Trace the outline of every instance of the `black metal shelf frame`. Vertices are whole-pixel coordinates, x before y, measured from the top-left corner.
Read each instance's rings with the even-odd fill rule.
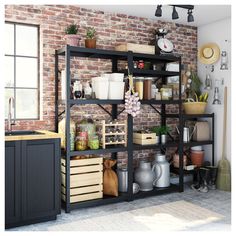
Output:
[[[117,64],[119,60],[126,60],[128,63],[128,67],[131,74],[136,75],[140,74],[152,76],[157,76],[161,77],[162,83],[166,84],[166,76],[177,75],[181,78],[181,57],[177,57],[170,55],[154,55],[134,53],[130,51],[126,52],[122,52],[99,49],[92,49],[70,46],[68,45],[63,48],[55,51],[55,130],[58,131],[58,123],[60,114],[58,107],[61,102],[65,104],[66,132],[66,149],[64,154],[66,159],[66,166],[67,170],[66,179],[66,200],[64,204],[66,213],[78,208],[124,201],[131,201],[137,198],[142,198],[175,191],[183,192],[183,149],[185,145],[182,141],[183,139],[183,130],[184,118],[185,120],[182,110],[181,87],[181,79],[179,79],[179,100],[169,100],[165,101],[151,100],[142,100],[140,104],[150,105],[155,111],[161,115],[161,125],[166,125],[166,118],[178,118],[180,128],[179,141],[175,141],[169,142],[164,145],[150,145],[144,146],[133,144],[133,118],[129,114],[127,120],[128,128],[127,140],[128,139],[127,147],[112,147],[105,149],[78,151],[70,151],[70,110],[72,106],[84,104],[95,104],[102,108],[106,112],[114,119],[125,109],[118,112],[118,104],[124,104],[124,100],[109,100],[87,99],[73,100],[69,99],[70,95],[70,86],[71,82],[70,73],[70,61],[71,57],[82,57],[93,58],[110,59],[112,63],[112,72],[118,72]],[[91,200],[78,203],[70,203],[70,174],[70,157],[78,155],[98,154],[111,153],[113,159],[117,157],[117,152],[127,152],[128,158],[127,164],[128,170],[128,192],[117,197],[106,197],[102,199]],[[180,159],[179,168],[179,184],[162,189],[155,188],[153,191],[147,192],[141,192],[138,194],[133,195],[133,151],[137,150],[152,149],[160,149],[179,146],[179,155]],[[160,63],[179,62],[179,72],[172,72],[144,70],[143,71],[135,69],[134,70],[133,61],[140,59]],[[58,76],[59,72],[58,68],[59,60],[59,56],[63,56],[65,58],[66,72],[66,101],[59,101],[58,88],[59,79]],[[179,114],[166,114],[166,104],[177,104],[179,107]],[[112,107],[111,112],[107,111],[102,105],[105,105],[109,103]],[[160,105],[160,111],[153,106],[154,105]],[[215,143],[213,141],[210,143],[202,143],[202,145]]]

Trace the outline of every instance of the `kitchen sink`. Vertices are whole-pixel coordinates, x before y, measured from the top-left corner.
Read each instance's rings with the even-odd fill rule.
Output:
[[[26,135],[35,135],[42,134],[42,133],[35,131],[27,131],[21,130],[19,131],[9,131],[5,132],[5,136],[16,136],[21,135],[19,136]]]

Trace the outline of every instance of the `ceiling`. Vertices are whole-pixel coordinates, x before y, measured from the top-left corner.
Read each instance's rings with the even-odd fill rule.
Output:
[[[179,8],[176,9],[179,15],[179,19],[175,20],[171,20],[172,10],[173,9],[171,6],[165,5],[162,6],[162,17],[155,17],[156,5],[82,5],[82,7],[90,9],[99,10],[106,12],[115,13],[120,13],[130,15],[143,17],[151,19],[159,19],[163,21],[172,21],[177,23],[186,24],[194,26],[199,26],[204,25],[220,20],[231,17],[231,5],[195,5],[193,10],[194,22],[188,23],[187,20],[187,10]]]

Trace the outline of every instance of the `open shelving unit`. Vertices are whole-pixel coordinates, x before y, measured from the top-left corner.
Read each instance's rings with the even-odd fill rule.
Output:
[[[86,104],[96,104],[111,116],[112,119],[117,119],[120,113],[118,113],[118,106],[124,104],[124,100],[109,100],[87,99],[78,99],[76,100],[70,99],[70,83],[71,85],[70,68],[71,64],[70,61],[72,57],[98,58],[111,60],[112,64],[112,72],[118,72],[118,61],[120,60],[127,61],[129,71],[133,76],[154,77],[160,78],[162,83],[166,84],[166,77],[171,76],[177,76],[181,77],[181,57],[178,57],[170,55],[154,55],[134,53],[130,51],[126,52],[121,52],[109,50],[97,49],[92,49],[77,47],[67,45],[63,48],[55,51],[55,128],[58,132],[58,126],[59,116],[65,112],[59,114],[59,104],[64,104],[65,108],[66,128],[65,132],[66,140],[66,149],[63,153],[66,161],[66,186],[70,186],[70,161],[71,157],[79,155],[100,154],[111,153],[111,158],[117,159],[117,152],[127,152],[128,160],[127,159],[128,179],[128,189],[127,193],[119,193],[118,197],[105,196],[101,199],[97,199],[74,203],[70,203],[70,187],[66,187],[66,200],[63,204],[66,212],[70,212],[71,210],[83,207],[87,207],[124,201],[131,201],[138,198],[142,198],[150,196],[155,196],[159,194],[174,192],[178,191],[181,192],[184,190],[183,177],[184,173],[183,166],[183,152],[184,146],[190,146],[210,144],[214,146],[214,141],[200,142],[192,142],[185,144],[182,142],[183,138],[183,126],[185,119],[191,119],[196,118],[196,116],[184,115],[182,111],[181,84],[181,79],[179,81],[179,96],[178,100],[141,100],[141,104],[150,105],[161,117],[161,125],[166,125],[166,118],[175,118],[179,119],[179,126],[180,132],[178,141],[170,141],[163,145],[159,144],[151,145],[141,145],[133,144],[133,119],[131,115],[127,115],[127,147],[119,145],[108,147],[106,149],[75,151],[70,151],[70,125],[71,107]],[[155,188],[151,191],[133,194],[133,152],[138,150],[167,148],[170,147],[178,147],[180,159],[179,174],[179,183],[176,185],[171,184],[168,188]],[[162,63],[175,62],[179,64],[179,72],[163,71],[159,71],[134,69],[133,62],[135,60],[145,60],[153,62]],[[66,74],[66,100],[59,100],[58,86],[59,82],[59,56],[65,58]],[[166,105],[175,104],[179,106],[178,114],[166,114]],[[111,112],[107,111],[102,105],[111,105]],[[214,119],[214,115],[207,115],[199,115],[199,118],[206,117],[210,117]],[[160,111],[156,109],[153,105],[160,105]],[[127,74],[127,70],[122,72]]]

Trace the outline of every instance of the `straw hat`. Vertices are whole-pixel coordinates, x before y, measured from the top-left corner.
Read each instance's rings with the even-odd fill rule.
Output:
[[[200,49],[198,51],[198,56],[201,63],[206,64],[212,64],[216,62],[219,59],[220,55],[220,50],[219,46],[215,43],[207,43],[200,47]]]

